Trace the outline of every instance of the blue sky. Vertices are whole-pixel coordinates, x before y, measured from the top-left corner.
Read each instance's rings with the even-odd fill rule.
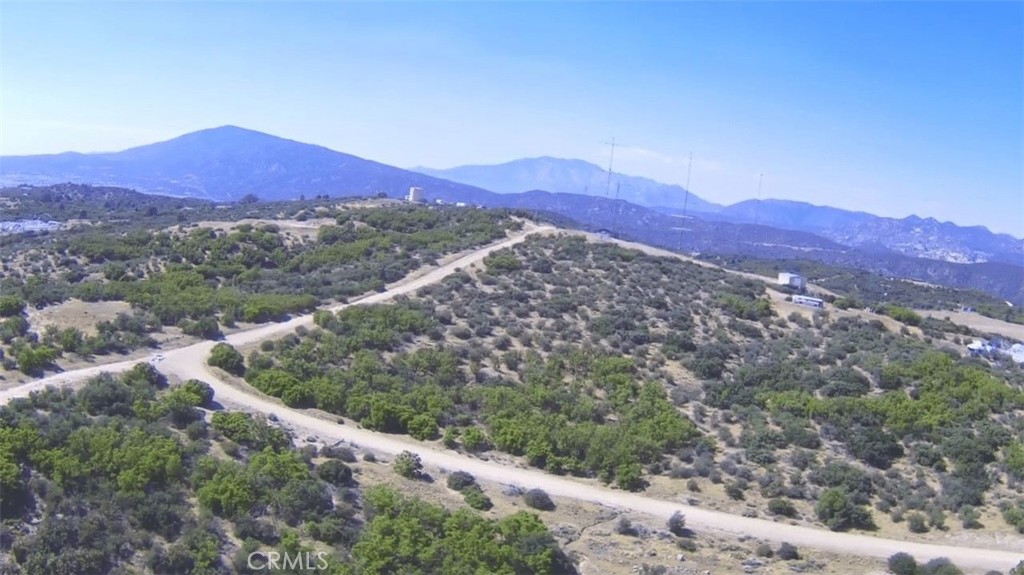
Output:
[[[1024,235],[1024,2],[940,2],[628,3],[270,3],[266,2],[61,4],[3,2],[0,81],[0,154],[117,150],[215,126],[233,124],[317,144],[402,167],[493,163],[544,155],[579,158],[606,166],[611,136],[626,146],[616,150],[616,171],[684,184],[689,152],[694,153],[691,189],[706,199],[726,203],[757,196],[758,175],[764,172],[763,197],[794,199],[899,217],[912,213]]]

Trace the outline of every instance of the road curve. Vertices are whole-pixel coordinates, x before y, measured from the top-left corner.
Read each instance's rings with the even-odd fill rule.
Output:
[[[156,365],[161,371],[186,379],[194,378],[209,382],[221,404],[258,412],[276,414],[279,421],[304,434],[311,434],[334,441],[347,441],[371,450],[394,454],[407,450],[417,451],[424,463],[450,470],[464,470],[488,481],[543,489],[552,495],[584,501],[665,519],[678,510],[686,515],[687,525],[695,529],[780,542],[843,554],[884,559],[898,552],[906,552],[923,561],[938,557],[947,557],[961,567],[979,570],[1008,570],[1024,558],[1024,553],[1003,550],[900,541],[857,534],[839,533],[756,518],[749,518],[608,488],[566,477],[555,476],[536,469],[524,469],[483,460],[417,442],[408,437],[388,435],[324,420],[309,413],[288,408],[259,395],[225,383],[207,368],[206,359],[215,342],[204,342],[139,359],[86,368],[55,375],[0,392],[0,404],[50,385],[65,385],[84,380],[103,372],[121,372],[140,362],[153,360],[162,354],[165,359]],[[420,276],[394,285],[392,289],[330,308],[335,310],[354,305],[380,303],[438,281],[460,268],[479,261],[493,251],[518,243],[531,233],[552,231],[554,228],[538,227],[520,235],[478,250]],[[298,326],[312,324],[312,315],[304,315],[282,323],[263,326],[229,335],[225,340],[234,345],[248,344],[291,332]]]
[[[947,557],[961,567],[982,570],[995,569],[1008,570],[1024,558],[1024,554],[1007,551],[910,542],[879,538],[861,534],[840,533],[741,516],[608,488],[566,477],[555,476],[536,469],[524,469],[483,460],[418,442],[406,436],[389,435],[325,420],[306,412],[291,409],[257,394],[224,383],[205,365],[205,355],[163,369],[183,379],[196,378],[210,383],[220,403],[250,411],[276,414],[279,422],[289,425],[299,436],[314,435],[325,441],[348,441],[368,450],[394,454],[407,450],[417,452],[424,463],[450,470],[463,470],[485,480],[528,488],[542,488],[550,494],[644,514],[666,520],[677,510],[685,513],[688,527],[738,536],[744,535],[780,543],[784,541],[800,547],[808,547],[843,554],[885,559],[897,552],[908,552],[921,562],[938,557]]]
[[[149,355],[129,360],[102,364],[55,374],[0,391],[0,404],[4,404],[15,398],[26,397],[33,391],[41,390],[48,386],[63,386],[86,380],[102,373],[117,373],[126,371],[138,363],[151,362],[163,371],[169,366],[185,361],[192,361],[198,357],[204,363],[209,351],[217,342],[205,341],[175,349],[158,351]],[[441,280],[458,270],[480,261],[492,252],[518,244],[533,234],[554,232],[556,228],[528,223],[523,231],[506,239],[485,246],[420,275],[404,279],[390,285],[385,291],[354,298],[347,303],[338,304],[325,308],[331,311],[337,311],[353,305],[361,305],[385,302],[397,296],[410,293]],[[292,333],[297,327],[313,325],[313,314],[306,314],[281,322],[259,326],[227,335],[223,341],[235,346],[241,346]]]

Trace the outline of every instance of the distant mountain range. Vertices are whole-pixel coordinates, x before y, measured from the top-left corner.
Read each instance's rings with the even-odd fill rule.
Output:
[[[377,195],[403,197],[411,186],[423,187],[428,199],[497,207],[514,207],[547,212],[572,220],[584,228],[610,230],[618,235],[673,249],[768,258],[808,259],[955,287],[979,289],[1024,304],[1024,241],[976,227],[964,227],[913,217],[900,220],[794,202],[772,200],[744,202],[724,207],[690,195],[684,219],[678,200],[685,190],[642,178],[614,176],[620,187],[619,200],[605,197],[608,173],[584,161],[543,158],[498,165],[490,177],[486,166],[465,167],[475,181],[505,192],[501,194],[467,182],[461,183],[250,130],[228,126],[191,133],[171,140],[114,153],[0,157],[0,186],[70,182],[134,188],[144,192],[229,202],[253,193],[262,200],[281,200],[326,194],[335,197]],[[548,189],[518,189],[532,182],[543,182]],[[512,182],[498,187],[504,173]]]
[[[922,218],[915,215],[900,219],[882,217],[863,212],[851,211],[801,202],[769,199],[765,200],[748,200],[724,207],[716,212],[699,214],[702,218],[723,220],[735,223],[755,223],[816,234],[845,245],[877,251],[890,251],[923,258],[962,263],[1001,262],[1024,265],[1024,241],[1007,234],[996,234],[982,226],[959,226],[950,222],[940,222],[933,218]],[[671,207],[659,207],[660,212],[677,215],[681,210]]]
[[[912,256],[958,263],[1005,262],[1024,266],[1024,241],[1005,234],[996,234],[981,226],[964,227],[915,216],[899,219],[881,217],[872,214],[785,200],[749,200],[726,206],[708,201],[686,191],[683,187],[661,183],[649,179],[613,173],[609,190],[608,170],[581,160],[542,157],[516,160],[497,165],[468,165],[447,169],[413,168],[414,171],[502,193],[515,193],[530,190],[544,190],[557,193],[572,193],[614,198],[618,188],[618,198],[673,215],[693,214],[703,219],[742,223],[751,223],[816,234],[844,245],[876,251],[890,251]]]
[[[570,193],[620,199],[644,206],[668,206],[681,209],[685,207],[687,211],[711,213],[720,210],[722,206],[707,201],[687,191],[681,186],[661,183],[650,179],[614,173],[610,179],[607,170],[591,163],[581,160],[541,157],[517,160],[497,165],[469,165],[446,169],[434,169],[416,166],[413,171],[505,194],[537,190],[542,190],[554,193]]]

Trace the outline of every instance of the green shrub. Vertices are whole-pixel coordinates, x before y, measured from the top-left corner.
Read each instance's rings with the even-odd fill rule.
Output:
[[[685,515],[676,510],[667,522],[668,531],[679,537],[685,536],[687,532]]]
[[[770,513],[787,517],[792,517],[796,515],[796,509],[792,502],[787,499],[778,498],[774,498],[768,501],[768,509]]]
[[[478,485],[474,484],[462,490],[465,503],[473,509],[484,511],[491,509],[494,504]]]
[[[873,528],[874,525],[869,511],[855,503],[842,488],[830,488],[823,491],[815,508],[818,519],[825,523],[832,531],[839,531],[851,528]]]
[[[317,475],[323,480],[334,485],[347,485],[351,483],[353,476],[352,469],[340,460],[332,459],[321,463],[317,468]]]
[[[895,575],[916,575],[919,566],[913,556],[903,552],[898,552],[888,558],[887,563],[888,570]]]
[[[913,513],[907,514],[906,518],[909,530],[914,533],[925,533],[929,531],[929,529],[926,518],[923,514],[915,512]]]
[[[245,371],[244,357],[230,344],[222,343],[218,343],[212,348],[210,356],[207,363],[212,366],[220,368],[229,373],[239,376],[243,375]]]
[[[555,505],[553,501],[547,493],[540,489],[535,488],[527,491],[523,494],[523,498],[526,505],[532,508],[543,511],[550,511],[555,509]]]
[[[780,546],[776,553],[779,558],[788,561],[800,559],[800,556],[796,547],[784,541]]]
[[[455,471],[448,476],[447,483],[448,488],[458,491],[462,491],[476,484],[475,477],[469,473],[464,471]]]
[[[395,457],[393,464],[394,471],[400,475],[408,479],[415,479],[420,477],[422,473],[423,467],[420,457],[416,454],[409,451],[403,451]]]

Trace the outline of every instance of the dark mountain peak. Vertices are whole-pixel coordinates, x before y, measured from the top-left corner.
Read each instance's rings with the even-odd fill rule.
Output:
[[[214,153],[250,155],[254,153],[271,153],[278,154],[283,149],[327,150],[319,146],[300,142],[232,125],[226,125],[192,132],[167,140],[122,151],[107,156],[161,155],[162,156],[180,154],[206,155]]]
[[[430,195],[443,192],[460,195],[459,201],[473,201],[486,191],[403,170],[316,145],[304,143],[232,125],[227,125],[192,132],[171,139],[118,152],[86,155],[4,157],[0,163],[0,183],[9,185],[71,182],[134,188],[146,192],[212,199],[220,201],[237,199],[251,193],[265,200],[298,198],[326,193],[333,197],[384,193],[399,198],[412,186],[424,187]]]

